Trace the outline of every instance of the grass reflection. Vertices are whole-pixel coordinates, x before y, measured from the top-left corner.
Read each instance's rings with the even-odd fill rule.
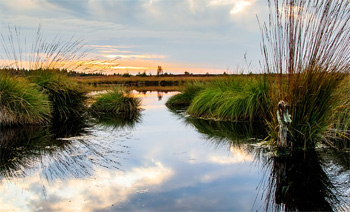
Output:
[[[198,132],[206,137],[206,139],[219,145],[221,143],[226,143],[230,145],[239,144],[256,143],[260,139],[264,139],[264,130],[262,126],[261,128],[262,123],[258,122],[239,122],[221,121],[201,119],[193,118],[189,116],[186,116],[184,110],[175,110],[169,109],[170,111],[187,125],[194,127]]]
[[[325,170],[327,161],[323,160],[325,159],[319,152],[311,151],[306,154],[302,152],[294,153],[290,156],[286,157],[272,157],[268,159],[265,165],[265,170],[269,175],[266,180],[260,185],[260,189],[265,197],[265,210],[282,211],[335,211],[346,210],[346,201],[340,190],[344,189],[346,190],[348,184],[345,182],[340,183],[331,178],[329,174]],[[349,177],[349,173],[343,169],[342,173]],[[337,165],[332,164],[333,167],[337,167]]]
[[[94,116],[94,120],[93,122],[103,127],[106,127],[111,128],[115,130],[120,129],[124,129],[126,128],[131,129],[135,127],[136,125],[142,121],[142,115],[140,111],[135,111],[137,112],[129,113],[122,113],[117,115],[105,114],[99,114],[98,116]]]
[[[32,165],[30,158],[36,158],[53,151],[57,148],[63,144],[60,142],[56,143],[52,142],[52,136],[49,128],[40,126],[29,126],[23,127],[0,128],[0,175],[7,177],[14,177],[25,176],[24,170]]]
[[[332,151],[329,149],[317,149],[317,151],[299,152],[294,152],[291,156],[279,157],[273,157],[269,149],[259,147],[255,145],[248,145],[258,141],[250,138],[264,138],[264,132],[261,128],[259,123],[254,124],[243,122],[226,122],[210,120],[197,119],[186,117],[184,111],[176,111],[172,110],[173,114],[190,126],[192,126],[208,140],[213,144],[219,146],[236,147],[253,156],[255,164],[263,164],[264,175],[259,186],[259,193],[257,198],[265,198],[265,205],[262,206],[263,210],[270,211],[345,211],[350,208],[348,189],[350,175],[349,171],[350,163],[349,152]]]
[[[117,155],[124,153],[122,150],[113,149],[110,142],[102,143],[94,138],[86,120],[82,119],[74,122],[67,122],[59,125],[41,126],[26,126],[19,128],[12,127],[10,128],[0,128],[0,176],[10,179],[16,177],[24,177],[30,175],[35,169],[41,169],[40,175],[49,181],[57,179],[82,178],[91,175],[94,171],[93,166],[99,166],[117,169],[121,166]]]

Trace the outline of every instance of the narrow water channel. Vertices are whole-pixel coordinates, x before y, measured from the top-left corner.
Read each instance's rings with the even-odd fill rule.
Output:
[[[228,123],[193,119],[178,111],[172,111],[165,107],[165,102],[173,93],[148,92],[140,95],[144,109],[138,116],[118,118],[105,117],[84,119],[74,123],[47,127],[38,126],[4,129],[0,129],[0,211],[241,211],[310,210],[350,210],[349,167],[349,153],[335,153],[328,149],[319,149],[315,152],[304,155],[294,155],[290,158],[273,159],[267,152],[256,145],[263,136],[259,130],[259,126],[251,126],[246,123]]]

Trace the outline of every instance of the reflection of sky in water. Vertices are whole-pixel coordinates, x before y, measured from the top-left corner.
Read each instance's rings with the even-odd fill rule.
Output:
[[[235,210],[246,211],[262,209],[263,201],[257,188],[264,174],[261,170],[261,163],[253,160],[253,156],[248,153],[238,146],[218,145],[213,144],[191,126],[187,125],[163,105],[171,94],[165,94],[162,100],[158,102],[157,93],[153,92],[143,97],[143,104],[142,121],[133,128],[118,128],[96,125],[86,129],[86,134],[80,136],[64,139],[72,142],[69,147],[41,157],[33,162],[33,167],[23,177],[13,178],[0,178],[0,192],[7,195],[0,195],[0,211],[104,211],[127,210],[137,211],[144,210],[158,211],[169,210],[175,211],[184,210],[226,210]]]

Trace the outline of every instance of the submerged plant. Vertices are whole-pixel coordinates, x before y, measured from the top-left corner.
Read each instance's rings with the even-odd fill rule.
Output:
[[[4,126],[29,124],[41,124],[48,123],[51,115],[50,104],[48,97],[46,94],[39,90],[38,86],[35,85],[22,78],[9,76],[8,74],[0,73],[0,126]]]
[[[267,120],[269,128],[269,134],[274,141],[278,140],[278,124],[276,114],[278,103],[282,99],[289,103],[292,122],[289,128],[289,148],[295,147],[300,148],[313,148],[318,141],[332,124],[332,111],[339,106],[340,99],[335,94],[341,82],[350,69],[350,26],[348,21],[350,17],[350,2],[341,0],[326,0],[322,1],[314,0],[274,0],[268,1],[270,10],[269,15],[269,22],[261,27],[262,33],[262,51],[265,61],[265,71],[270,74],[275,74],[276,78],[271,80],[270,98],[272,106],[271,115],[272,119]]]
[[[91,105],[90,110],[93,113],[112,113],[116,114],[125,113],[135,113],[140,110],[141,101],[140,99],[131,95],[129,91],[122,87],[117,87],[113,89],[113,90],[99,96],[93,104]]]
[[[86,91],[74,81],[63,74],[53,70],[39,69],[40,70],[30,71],[29,74],[29,78],[32,82],[36,84],[48,95],[53,107],[52,115],[55,121],[65,121],[69,119],[73,119],[81,117],[85,110]]]

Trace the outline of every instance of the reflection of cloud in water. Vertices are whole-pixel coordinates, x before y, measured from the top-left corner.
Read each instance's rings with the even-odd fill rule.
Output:
[[[222,154],[222,152],[215,151],[203,152],[201,150],[191,151],[187,154],[186,152],[178,156],[180,156],[187,160],[190,164],[207,163],[222,165],[226,165],[242,163],[247,162],[253,162],[254,160],[251,154],[247,153],[243,146],[238,147],[232,146],[229,149],[228,154]]]
[[[37,176],[29,178],[17,179],[16,183],[8,182],[10,183],[0,185],[0,190],[4,191],[11,190],[4,196],[0,197],[0,203],[2,210],[27,211],[34,211],[38,210],[51,211],[93,211],[109,207],[113,205],[127,201],[132,194],[146,192],[152,185],[156,186],[161,184],[173,174],[172,170],[163,166],[160,162],[156,161],[148,166],[134,168],[128,171],[123,172],[115,170],[109,170],[102,168],[95,168],[94,176],[84,180],[72,178],[63,182],[59,181],[52,183],[42,180],[38,173],[34,174]],[[18,201],[17,193],[21,193],[22,200]],[[45,200],[43,197],[42,192],[45,192]],[[30,207],[24,204],[30,202]]]
[[[222,165],[228,164],[232,164],[246,162],[251,162],[253,161],[253,157],[249,154],[248,154],[243,150],[240,148],[231,146],[230,149],[231,154],[232,152],[232,156],[216,155],[211,155],[209,158],[210,161],[217,164],[224,164]]]

